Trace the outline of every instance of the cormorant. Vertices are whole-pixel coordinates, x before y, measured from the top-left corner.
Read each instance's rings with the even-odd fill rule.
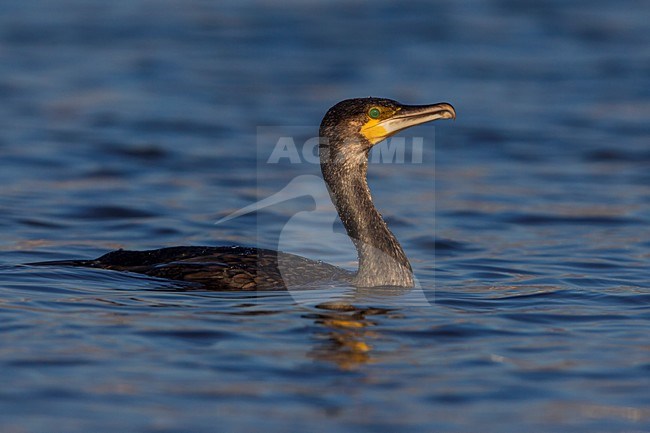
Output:
[[[411,266],[401,246],[373,204],[367,181],[368,154],[374,145],[404,129],[438,119],[455,119],[455,109],[448,103],[425,105],[403,105],[393,100],[373,97],[343,100],[329,109],[321,123],[319,151],[322,174],[340,218],[358,253],[359,267],[356,273],[335,266],[294,255],[266,249],[239,247],[173,247],[143,251],[116,250],[93,260],[72,260],[32,263],[36,265],[55,265],[78,266],[134,272],[162,278],[198,283],[209,289],[224,290],[274,290],[317,282],[346,281],[358,287],[396,286],[412,287],[414,283]]]

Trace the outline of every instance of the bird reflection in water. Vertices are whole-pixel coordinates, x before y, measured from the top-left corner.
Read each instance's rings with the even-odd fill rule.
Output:
[[[335,364],[343,370],[352,370],[360,366],[377,361],[376,356],[373,352],[373,341],[379,339],[379,334],[372,329],[378,324],[368,316],[392,316],[394,310],[382,308],[364,307],[356,307],[348,303],[329,302],[316,306],[323,312],[313,313],[305,316],[306,318],[315,319],[315,323],[323,328],[315,336],[318,342],[316,346],[307,354],[308,358]]]

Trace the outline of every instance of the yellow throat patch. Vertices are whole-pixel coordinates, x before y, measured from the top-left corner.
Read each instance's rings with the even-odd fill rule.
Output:
[[[380,124],[383,121],[393,116],[399,109],[396,110],[384,107],[372,107],[380,110],[380,115],[376,118],[371,118],[369,115],[365,124],[360,129],[361,134],[372,144],[376,144],[389,137],[393,132],[387,131],[385,127]]]

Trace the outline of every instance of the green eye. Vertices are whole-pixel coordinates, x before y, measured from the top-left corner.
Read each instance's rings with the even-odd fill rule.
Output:
[[[381,113],[379,109],[380,108],[374,107],[368,111],[368,116],[373,119],[377,119],[380,115]]]

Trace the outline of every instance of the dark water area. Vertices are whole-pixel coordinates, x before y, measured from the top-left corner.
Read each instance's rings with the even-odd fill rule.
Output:
[[[50,1],[28,0],[0,2],[0,432],[115,431],[168,432],[258,431],[275,432],[470,432],[650,432],[650,47],[650,8],[644,1],[550,1],[358,2]],[[333,212],[319,180],[319,166],[309,161],[268,163],[270,128],[294,135],[298,146],[316,133],[324,111],[341,99],[371,95],[417,104],[447,101],[456,107],[458,119],[416,127],[401,134],[407,145],[406,161],[371,164],[369,180],[376,203],[411,259],[419,285],[412,291],[365,290],[335,285],[281,293],[221,293],[139,275],[91,269],[25,266],[32,261],[94,258],[116,248],[145,249],[179,245],[253,245],[284,250],[354,269],[356,256]],[[282,190],[292,199],[216,225],[218,219]],[[411,144],[423,139],[422,160],[414,163]]]

